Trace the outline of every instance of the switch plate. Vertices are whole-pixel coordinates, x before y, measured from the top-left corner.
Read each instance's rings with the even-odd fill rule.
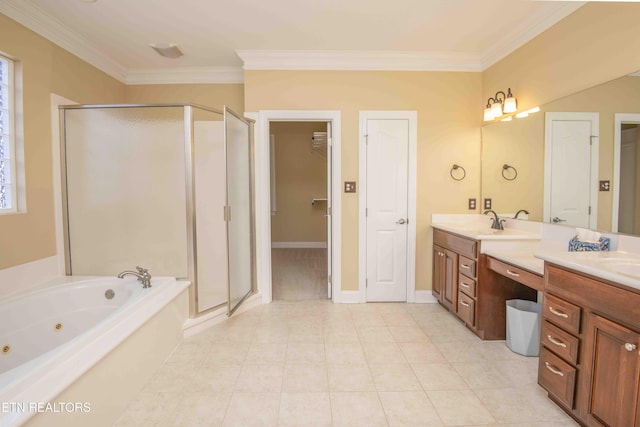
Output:
[[[347,193],[356,193],[356,182],[354,181],[345,181],[344,184],[344,192]]]
[[[476,208],[476,199],[474,198],[469,198],[468,201],[468,209],[471,210],[475,210]]]
[[[490,198],[485,198],[484,201],[484,209],[492,209],[492,199]]]
[[[603,180],[599,181],[599,191],[610,191],[610,181],[608,180]]]

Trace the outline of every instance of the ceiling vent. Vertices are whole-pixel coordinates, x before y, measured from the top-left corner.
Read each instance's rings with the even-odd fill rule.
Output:
[[[176,44],[164,43],[158,43],[149,45],[159,54],[165,57],[174,59],[183,56],[182,52]]]

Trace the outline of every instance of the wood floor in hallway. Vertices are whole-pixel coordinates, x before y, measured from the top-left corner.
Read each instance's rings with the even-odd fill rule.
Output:
[[[327,248],[301,248],[289,249],[273,248],[272,253],[272,294],[274,300],[291,301],[328,299],[327,286]]]

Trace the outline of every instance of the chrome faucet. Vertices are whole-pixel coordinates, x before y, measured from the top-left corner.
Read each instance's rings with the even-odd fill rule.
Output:
[[[116,276],[121,279],[128,275],[136,276],[138,281],[142,283],[143,288],[151,288],[151,280],[152,276],[149,273],[147,269],[137,266],[136,269],[138,271],[123,271]]]
[[[521,213],[523,213],[527,215],[529,215],[529,212],[527,210],[523,209],[522,209],[518,211],[517,211],[514,217],[514,219],[518,219],[518,215]]]
[[[505,221],[504,219],[500,219],[494,210],[487,210],[483,213],[486,215],[489,213],[493,214],[494,218],[491,218],[492,223],[491,226],[492,229],[500,230],[504,230],[503,224]]]

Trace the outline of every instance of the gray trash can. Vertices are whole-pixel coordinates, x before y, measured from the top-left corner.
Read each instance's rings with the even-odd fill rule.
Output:
[[[539,356],[540,336],[541,304],[531,301],[515,299],[506,301],[506,309],[507,313],[506,326],[506,344],[513,352],[528,356]]]

